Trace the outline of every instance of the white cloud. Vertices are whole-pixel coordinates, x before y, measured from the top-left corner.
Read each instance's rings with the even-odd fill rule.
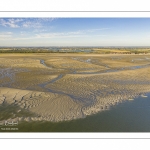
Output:
[[[44,26],[45,22],[50,22],[54,20],[54,18],[10,18],[8,19],[0,19],[0,25],[5,27],[16,28],[22,27],[25,28],[40,28]]]
[[[50,22],[56,20],[56,18],[38,18],[37,21],[40,22],[44,22],[42,21],[46,22]]]
[[[20,38],[16,38],[10,39],[16,41],[24,40],[28,40],[35,39],[35,37],[22,37]]]
[[[22,27],[27,28],[41,28],[42,27],[41,23],[32,21],[25,21],[27,22],[23,22]]]
[[[91,29],[85,30],[83,31],[89,32],[93,32],[106,30],[111,29],[109,28],[100,28],[98,29]]]
[[[0,32],[0,39],[2,40],[3,39],[7,39],[12,37],[12,32]]]
[[[51,33],[43,33],[35,34],[36,36],[36,38],[59,38],[63,37],[61,38],[66,37],[79,37],[83,35],[80,31],[75,31],[77,32],[65,32]]]
[[[19,26],[19,24],[18,23],[24,20],[20,19],[0,19],[0,25],[7,27],[16,28],[20,27]]]
[[[101,28],[99,29],[93,29],[81,30],[69,32],[62,32],[48,33],[42,33],[36,34],[36,38],[60,38],[63,37],[61,38],[66,37],[89,37],[90,36],[89,33],[92,33],[97,31],[106,30],[110,28]],[[99,35],[94,35],[97,36],[107,36],[102,34],[101,34]]]
[[[48,31],[45,29],[34,29],[33,32],[36,33],[38,32],[39,33]]]

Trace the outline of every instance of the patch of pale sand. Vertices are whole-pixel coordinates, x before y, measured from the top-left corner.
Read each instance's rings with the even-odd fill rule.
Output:
[[[82,109],[82,105],[79,103],[75,102],[69,97],[65,95],[49,93],[35,91],[23,90],[16,89],[4,88],[1,87],[0,89],[1,93],[0,94],[0,98],[3,97],[5,97],[6,98],[2,100],[4,101],[8,104],[14,104],[14,103],[23,109],[27,109],[28,110],[32,113],[37,115],[37,117],[33,117],[23,116],[24,117],[19,120],[29,121],[32,120],[38,120],[57,121],[70,120],[83,117]]]
[[[11,104],[15,102],[14,97],[15,99],[16,93],[17,93],[15,89],[2,88],[1,86],[0,91],[0,97],[3,97],[4,101],[9,104]]]
[[[28,89],[32,88],[34,90],[40,91],[44,91],[44,89],[37,85],[44,83],[49,82],[57,77],[57,75],[48,75],[48,73],[44,74],[44,72],[41,72],[38,76],[39,71],[35,71],[34,73],[31,72],[19,73],[16,75],[15,82],[14,81],[11,85],[11,87],[21,89]]]
[[[89,115],[101,111],[101,107],[104,111],[105,105],[108,109],[108,107],[116,103],[117,102],[121,102],[124,100],[133,99],[138,96],[142,93],[145,93],[150,92],[150,68],[145,68],[141,69],[127,71],[123,71],[111,73],[102,74],[98,75],[67,75],[59,80],[52,84],[47,85],[47,89],[48,88],[58,91],[62,91],[64,94],[68,95],[72,95],[76,98],[77,102],[78,100],[82,102],[84,107],[83,112],[85,115]],[[90,103],[86,103],[89,99]]]
[[[92,69],[83,70],[79,70],[75,72],[78,73],[91,73],[89,74],[97,72],[102,71],[102,68],[101,70],[95,69],[90,68]],[[104,70],[106,70],[105,68]]]
[[[15,101],[16,103],[23,100],[25,99],[23,98],[27,99],[27,95],[30,96],[28,98],[30,98],[31,97],[33,92],[27,92],[26,90],[26,92],[23,90],[18,90],[18,92],[16,92],[15,99]],[[38,92],[38,94],[39,94],[39,93]]]
[[[112,57],[112,59],[108,58],[104,59],[103,57],[102,63],[106,64],[108,66],[111,68],[121,68],[133,66],[137,66],[140,65],[149,63],[147,62],[144,63],[143,61],[142,63],[140,62],[133,63],[132,60],[132,58],[117,59],[113,59]]]
[[[92,63],[102,65],[102,64],[106,66],[109,66],[111,68],[119,68],[117,67],[121,68],[119,67],[124,68],[126,65],[126,67],[129,66],[127,67],[132,66],[136,66],[140,65],[149,64],[150,62],[148,59],[145,58],[149,56],[142,55],[138,56],[140,55],[100,55],[102,56],[98,55],[96,57],[96,55],[92,57],[92,61],[91,61]],[[134,61],[132,60],[137,60],[139,59],[144,59],[141,61]],[[81,55],[83,59],[85,57]]]
[[[23,91],[15,89],[9,88],[0,87],[0,97],[3,97],[5,102],[8,104],[12,104],[16,102],[14,101],[21,101],[22,97],[22,96],[26,94],[26,91]],[[20,94],[17,94],[21,91],[22,93],[22,94],[20,97],[21,92]]]
[[[8,67],[11,68],[9,67],[18,68],[27,68],[31,67],[29,68],[35,68],[33,69],[38,68],[42,69],[47,68],[42,64],[41,64],[39,59],[27,58],[19,58],[15,59],[11,58],[12,59],[8,58],[7,59],[3,59],[2,63],[1,61],[0,64],[2,66]]]
[[[74,60],[71,58],[60,57],[62,58],[57,57],[59,58],[50,59],[45,61],[45,62],[47,65],[51,65],[56,68],[61,68],[70,69],[68,68],[76,69],[89,68],[93,69],[93,68],[101,70],[107,69],[103,66],[97,65],[90,63],[83,62],[76,60]]]
[[[84,117],[83,116],[81,109],[82,109],[82,105],[79,105],[81,104],[75,102],[69,97],[65,95],[57,95],[56,97],[52,99],[48,98],[47,101],[44,102],[38,106],[33,108],[33,107],[29,109],[30,111],[35,113],[39,115],[43,118],[43,120],[51,121],[55,121],[55,122],[59,121],[70,120],[80,118]],[[32,118],[33,121],[36,118]]]
[[[24,67],[22,68],[28,68],[29,67],[35,69],[36,68],[40,69],[44,69],[47,67],[40,63],[40,60],[35,60],[31,59],[30,61],[26,60],[24,60],[24,63],[20,64],[19,63],[12,66],[17,67],[22,67],[20,68]]]

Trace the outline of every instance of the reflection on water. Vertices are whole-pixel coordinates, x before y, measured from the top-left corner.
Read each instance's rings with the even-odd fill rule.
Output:
[[[27,122],[19,123],[18,127],[20,132],[30,132],[28,131],[37,132],[150,132],[150,118],[149,120],[150,112],[150,94],[147,94],[145,97],[141,96],[131,101],[127,101],[123,102],[111,107],[110,110],[104,111],[97,114],[91,116],[87,116],[86,118],[75,120],[63,122],[56,123],[48,122]]]

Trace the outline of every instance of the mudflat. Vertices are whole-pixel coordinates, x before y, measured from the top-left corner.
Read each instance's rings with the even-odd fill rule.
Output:
[[[56,122],[81,118],[94,114],[98,112],[108,110],[111,106],[127,100],[132,100],[140,95],[142,96],[146,93],[150,92],[150,55],[146,54],[139,55],[131,54],[66,54],[50,54],[42,53],[44,54],[0,54],[0,106],[5,105],[6,108],[12,106],[17,109],[5,117],[0,116],[0,120],[5,120],[12,119],[22,121],[49,121]]]

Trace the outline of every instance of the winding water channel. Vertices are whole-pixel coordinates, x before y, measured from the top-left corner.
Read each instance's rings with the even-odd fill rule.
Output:
[[[72,99],[76,101],[79,101],[84,103],[84,106],[88,106],[93,104],[96,99],[95,95],[92,95],[92,97],[94,96],[93,100],[91,102],[91,97],[83,99],[85,98],[81,97],[78,97],[71,94],[65,93],[65,92],[50,88],[51,87],[47,87],[47,85],[52,84],[63,78],[66,74],[102,74],[106,73],[117,72],[125,70],[133,70],[137,69],[146,68],[150,67],[150,64],[145,64],[147,65],[135,66],[126,67],[114,69],[108,69],[103,71],[93,72],[78,72],[80,73],[76,72],[79,70],[62,68],[60,69],[67,70],[67,73],[61,73],[55,78],[49,81],[38,85],[39,86],[47,91],[54,93],[65,95],[69,96]],[[46,67],[50,68],[50,69],[54,68],[52,69],[58,70],[55,68],[47,66],[44,60],[40,60],[40,63]],[[88,61],[87,63],[89,63]],[[115,82],[117,82],[116,80]]]

